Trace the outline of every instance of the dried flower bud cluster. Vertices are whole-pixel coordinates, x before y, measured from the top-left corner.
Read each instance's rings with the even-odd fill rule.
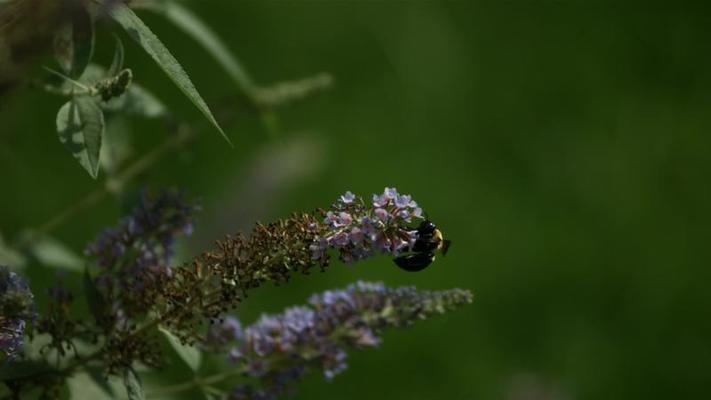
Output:
[[[33,296],[25,280],[15,273],[10,271],[7,267],[0,266],[0,361],[7,359],[14,359],[17,355],[22,346],[26,323],[30,321],[34,320],[35,316]]]
[[[206,340],[207,347],[224,348],[226,336],[230,338],[235,345],[229,353],[229,359],[243,368],[246,375],[259,379],[262,387],[238,386],[232,394],[232,399],[273,399],[288,390],[289,382],[300,378],[310,367],[320,369],[328,380],[346,368],[346,347],[376,347],[380,342],[378,334],[388,327],[402,327],[458,307],[471,302],[472,296],[469,291],[457,289],[436,292],[418,291],[413,287],[389,288],[380,283],[359,282],[342,290],[329,291],[311,297],[308,306],[290,308],[280,315],[264,315],[254,324],[242,331],[233,320],[224,324],[212,326]]]

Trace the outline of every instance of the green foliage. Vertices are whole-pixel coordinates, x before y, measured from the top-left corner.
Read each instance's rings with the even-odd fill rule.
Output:
[[[89,64],[91,60],[94,48],[94,23],[92,17],[87,9],[83,7],[75,7],[74,11],[69,14],[71,20],[59,30],[55,38],[54,47],[56,60],[66,74],[72,78],[79,78]]]
[[[72,272],[82,272],[84,265],[83,259],[62,242],[50,236],[44,235],[37,235],[30,232],[25,232],[26,237],[31,237],[28,242],[29,250],[36,260],[43,265],[60,270]]]
[[[22,269],[25,265],[27,261],[25,257],[18,251],[9,244],[5,242],[2,235],[0,233],[0,265],[10,265],[17,269]]]
[[[81,95],[74,97],[60,108],[56,120],[56,126],[60,141],[85,170],[94,178],[98,178],[101,146],[105,125],[103,113],[95,99],[86,95]]]
[[[125,52],[123,43],[118,36],[114,36],[116,44],[113,59],[110,67],[108,71],[108,76],[114,76],[118,74],[123,68],[125,56]]]
[[[160,0],[155,2],[149,3],[148,9],[160,14],[188,34],[197,42],[222,66],[238,87],[248,96],[252,96],[255,85],[242,64],[215,32],[193,12],[178,2],[167,0]]]
[[[192,345],[183,343],[182,341],[168,330],[166,328],[160,327],[159,329],[169,345],[182,361],[194,372],[196,372],[200,366],[202,354],[199,349]]]
[[[139,44],[178,87],[193,103],[204,115],[227,141],[231,145],[231,142],[217,122],[209,108],[182,67],[165,46],[158,38],[129,7],[121,3],[113,7],[110,12],[112,17],[118,24],[122,26],[128,35]]]

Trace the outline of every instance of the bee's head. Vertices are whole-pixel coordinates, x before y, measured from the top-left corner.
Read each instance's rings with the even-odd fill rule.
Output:
[[[422,221],[419,226],[418,225],[417,231],[419,235],[432,235],[437,230],[435,224],[429,220],[427,219],[423,221]]]

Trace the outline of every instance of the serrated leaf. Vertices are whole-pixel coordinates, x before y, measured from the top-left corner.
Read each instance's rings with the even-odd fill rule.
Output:
[[[195,14],[190,10],[181,4],[174,1],[158,1],[150,4],[147,8],[162,15],[193,38],[199,44],[219,63],[238,86],[250,97],[255,86],[242,64],[215,32]]]
[[[186,72],[165,46],[158,38],[128,6],[122,3],[119,3],[110,9],[110,15],[118,24],[122,26],[129,36],[141,46],[146,52],[213,125],[230,145],[233,145],[217,122],[209,108],[193,84]]]
[[[55,38],[54,47],[56,60],[65,73],[72,78],[76,78],[80,76],[86,68],[90,62],[93,54],[94,44],[94,26],[92,18],[87,9],[82,6],[72,7],[70,14],[72,20],[59,30]]]
[[[83,259],[59,241],[49,236],[41,236],[33,238],[30,244],[30,250],[33,256],[42,264],[50,267],[77,272],[81,272],[83,268]]]
[[[124,370],[124,374],[123,378],[127,394],[129,400],[145,400],[145,396],[139,376],[136,373],[133,369],[129,367]]]
[[[61,107],[57,116],[56,125],[60,141],[70,152],[80,164],[95,180],[98,176],[100,152],[103,133],[105,127],[103,113],[94,99],[88,96],[78,96],[73,98]]]
[[[107,311],[107,303],[102,294],[96,286],[89,272],[88,267],[86,267],[84,271],[83,285],[85,297],[90,312],[99,325],[104,326],[105,318]]]
[[[123,69],[124,61],[124,48],[123,44],[121,40],[118,36],[114,36],[116,44],[114,54],[113,60],[108,72],[108,76],[115,76]]]
[[[200,365],[202,353],[195,347],[187,345],[181,343],[180,339],[164,328],[160,326],[159,330],[165,337],[170,345],[181,359],[183,360],[188,367],[194,371],[197,371]]]

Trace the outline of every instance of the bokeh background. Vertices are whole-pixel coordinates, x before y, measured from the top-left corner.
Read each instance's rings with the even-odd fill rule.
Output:
[[[367,195],[392,185],[414,197],[453,242],[450,254],[422,273],[410,274],[398,270],[388,258],[376,258],[349,268],[335,263],[327,273],[294,279],[288,286],[256,290],[238,314],[245,322],[306,299],[310,293],[364,279],[436,289],[464,286],[476,294],[472,306],[406,330],[386,333],[381,349],[350,353],[350,369],[329,384],[314,373],[299,388],[296,399],[500,399],[515,400],[703,398],[711,382],[710,264],[711,212],[711,55],[711,11],[701,3],[639,6],[633,2],[531,1],[210,1],[193,1],[189,6],[216,30],[259,83],[265,84],[328,72],[336,78],[333,89],[278,109],[280,134],[269,134],[256,113],[241,104],[218,113],[236,147],[231,150],[215,132],[205,129],[196,140],[161,160],[128,188],[173,186],[184,188],[204,204],[194,237],[182,244],[183,257],[196,254],[221,235],[297,211],[328,205],[345,190]],[[7,242],[17,238],[25,228],[36,227],[98,187],[57,142],[53,118],[62,100],[37,91],[23,90],[0,102],[0,227]],[[212,108],[222,108],[238,95],[230,79],[195,42],[157,16],[141,14],[180,60]],[[116,221],[128,202],[119,196],[84,210],[52,234],[77,252],[103,227]],[[201,117],[150,60],[127,40],[127,61],[139,82],[153,91],[184,120],[199,123]],[[167,134],[160,122],[132,119],[134,159],[164,140]],[[47,287],[54,279],[54,271],[40,265],[28,265],[33,287]],[[96,57],[108,64],[113,46],[106,28]]]

